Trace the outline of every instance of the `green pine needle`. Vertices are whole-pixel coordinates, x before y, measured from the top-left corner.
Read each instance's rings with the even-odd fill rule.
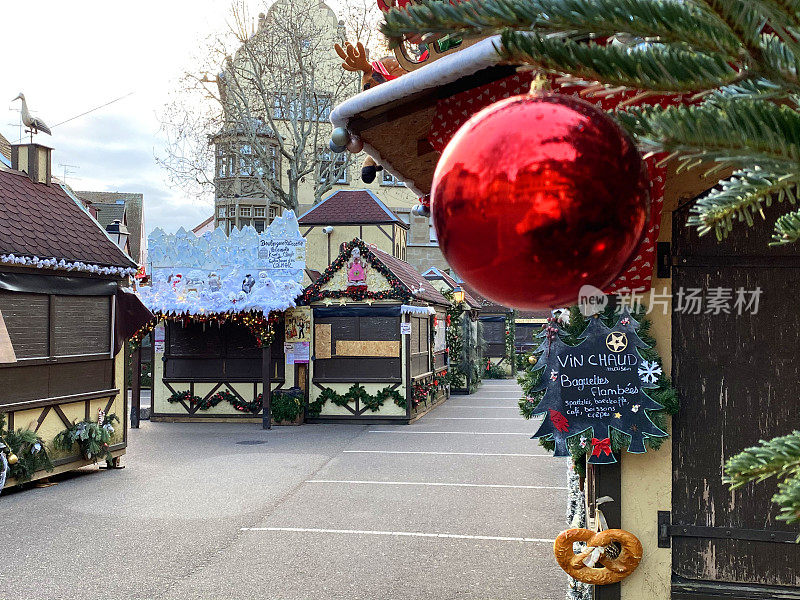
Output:
[[[764,217],[764,208],[771,206],[774,199],[781,203],[785,199],[792,204],[796,204],[800,174],[793,175],[770,172],[757,168],[747,168],[735,172],[731,178],[720,183],[722,188],[716,188],[704,197],[698,200],[693,208],[687,224],[697,227],[701,236],[713,230],[719,239],[726,238],[732,229],[734,221],[744,222],[753,227],[755,214]]]
[[[796,210],[781,217],[777,220],[775,227],[775,233],[772,239],[774,240],[769,244],[774,246],[797,242],[800,238],[800,210]]]
[[[730,66],[726,57],[721,54],[703,53],[661,44],[649,44],[640,49],[620,46],[577,42],[569,39],[507,30],[502,37],[505,59],[531,64],[555,72],[565,71],[584,80],[601,81],[607,85],[646,89],[663,92],[687,92],[730,84],[738,79],[738,71]]]
[[[725,476],[724,480],[734,489],[738,488],[750,483],[758,483],[775,476],[780,480],[778,491],[772,499],[781,509],[779,519],[792,523],[800,522],[800,430],[793,433],[767,441],[762,440],[758,445],[747,449],[729,459],[724,468]]]

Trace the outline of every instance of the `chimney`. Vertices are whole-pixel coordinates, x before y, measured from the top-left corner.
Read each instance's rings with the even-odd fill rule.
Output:
[[[34,183],[42,183],[47,185],[51,185],[51,158],[52,148],[35,143],[11,145],[11,156],[12,168],[19,171],[25,172]]]

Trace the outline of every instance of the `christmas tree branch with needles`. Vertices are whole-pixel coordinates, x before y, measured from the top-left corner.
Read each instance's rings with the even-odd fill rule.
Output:
[[[695,205],[691,223],[702,234],[713,231],[720,240],[732,233],[735,221],[752,225],[755,214],[765,217],[764,209],[774,203],[796,205],[795,189],[800,169],[800,2],[767,0],[476,0],[459,2],[431,1],[387,13],[381,29],[396,45],[409,32],[473,36],[502,35],[497,51],[507,60],[571,78],[572,82],[598,92],[633,90],[646,94],[690,94],[693,104],[679,107],[620,108],[614,115],[646,150],[665,152],[687,166],[736,171]],[[772,244],[792,243],[800,239],[800,210],[789,209],[776,220]]]

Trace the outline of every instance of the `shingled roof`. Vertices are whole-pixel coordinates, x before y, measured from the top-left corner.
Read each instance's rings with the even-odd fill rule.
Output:
[[[482,304],[478,299],[469,292],[447,272],[443,271],[436,267],[430,267],[423,275],[426,279],[431,280],[442,279],[451,290],[453,290],[460,285],[464,294],[464,300],[470,308],[478,309],[481,308]]]
[[[370,246],[370,249],[377,258],[411,291],[417,299],[440,305],[449,305],[450,303],[421,273],[408,263],[385,252],[374,246]]]
[[[339,190],[300,216],[298,221],[301,226],[346,224],[382,224],[395,223],[406,229],[410,227],[405,223],[375,195],[370,190]]]
[[[13,170],[0,168],[0,254],[60,259],[96,265],[126,268],[137,267],[106,235],[95,220],[58,184],[47,185],[33,182],[26,174]]]

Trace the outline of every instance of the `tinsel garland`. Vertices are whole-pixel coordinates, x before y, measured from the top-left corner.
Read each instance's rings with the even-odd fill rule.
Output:
[[[375,255],[366,243],[356,238],[346,243],[339,255],[325,270],[319,279],[308,287],[304,292],[302,298],[307,303],[328,298],[336,299],[348,297],[356,301],[361,301],[367,299],[380,300],[395,299],[407,303],[413,299],[414,295]],[[391,286],[391,290],[374,292],[362,287],[351,287],[346,290],[322,290],[322,287],[330,281],[336,272],[345,266],[354,247],[358,247],[363,258],[368,261],[371,267],[386,278]]]
[[[110,451],[110,442],[115,431],[114,422],[119,423],[120,419],[113,413],[105,415],[100,411],[98,421],[84,420],[75,423],[55,436],[53,443],[55,449],[70,452],[76,443],[85,459],[97,461],[99,457],[104,457],[107,463],[113,462],[113,457]]]
[[[256,340],[258,347],[268,346],[274,341],[275,333],[275,326],[279,321],[279,316],[272,312],[267,318],[260,313],[216,313],[205,315],[182,315],[155,313],[155,318],[150,321],[136,332],[129,340],[131,351],[139,348],[144,337],[153,331],[160,322],[168,320],[185,326],[191,323],[209,324],[214,323],[221,325],[227,322],[243,325],[248,328]]]
[[[649,412],[652,422],[665,432],[667,428],[667,416],[676,414],[679,408],[679,403],[676,390],[672,386],[670,379],[663,374],[663,367],[656,382],[657,387],[646,391],[648,396],[661,405],[663,410]],[[534,410],[544,396],[544,391],[538,392],[533,391],[537,386],[544,369],[535,372],[532,364],[517,377],[526,397],[519,401],[520,412],[525,419],[532,418]],[[637,333],[641,340],[650,347],[639,350],[643,360],[656,363],[662,368],[662,361],[656,349],[656,341],[650,333],[652,323],[647,317],[647,309],[642,305],[637,305],[636,310],[631,312],[631,317],[640,323]],[[566,315],[558,316],[559,322],[568,335],[563,339],[567,345],[577,345],[581,341],[579,337],[588,326],[588,319],[584,317],[577,306],[572,306]],[[582,475],[585,470],[584,456],[592,453],[591,436],[586,433],[567,438],[567,445],[576,467]],[[629,437],[613,428],[610,430],[611,447],[614,452],[620,452],[628,447]],[[612,328],[620,316],[615,312],[615,302],[609,302],[600,317],[605,325]],[[656,437],[648,437],[645,442],[649,449],[658,450],[666,438]],[[551,452],[554,448],[554,442],[541,438],[538,443]]]
[[[330,388],[324,388],[316,400],[309,403],[309,414],[313,416],[319,416],[325,404],[329,401],[338,406],[345,406],[358,400],[361,405],[369,409],[373,412],[377,412],[384,404],[386,400],[392,399],[397,406],[405,408],[406,404],[405,399],[397,390],[390,387],[383,388],[374,395],[369,394],[364,387],[358,384],[353,384],[343,396]]]
[[[25,428],[21,428],[11,431],[6,430],[5,414],[0,414],[0,454],[5,455],[4,450],[17,456],[17,462],[12,465],[6,464],[6,478],[15,480],[19,483],[28,482],[37,471],[43,470],[49,472],[53,470],[53,465],[46,446],[44,442],[35,431]],[[0,484],[0,491],[4,485]]]
[[[585,528],[587,523],[585,498],[580,486],[580,477],[573,465],[569,465],[567,477],[568,489],[568,501],[566,517],[567,528]],[[592,586],[568,577],[566,600],[592,600]],[[585,550],[586,543],[575,543],[574,548],[576,554]]]

